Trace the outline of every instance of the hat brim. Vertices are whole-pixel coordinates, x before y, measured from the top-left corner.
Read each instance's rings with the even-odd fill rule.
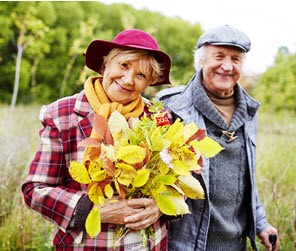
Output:
[[[171,60],[169,56],[165,53],[159,50],[155,50],[147,49],[146,47],[142,47],[137,45],[130,45],[130,46],[118,44],[116,43],[103,40],[93,40],[89,45],[85,54],[85,63],[87,67],[99,73],[103,62],[103,57],[109,54],[110,51],[115,48],[130,49],[136,49],[145,50],[151,52],[155,57],[158,62],[163,64],[164,66],[163,74],[164,78],[163,80],[152,85],[172,84],[170,83],[169,76],[171,65]]]
[[[248,50],[244,47],[238,44],[226,42],[210,42],[212,43],[208,43],[208,45],[224,46],[231,46],[236,47],[244,51],[244,52],[248,52]]]

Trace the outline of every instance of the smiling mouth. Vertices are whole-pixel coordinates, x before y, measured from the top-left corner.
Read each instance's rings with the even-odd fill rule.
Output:
[[[127,89],[123,87],[123,86],[116,82],[117,85],[120,90],[127,92],[131,92],[132,90]]]
[[[233,74],[225,74],[217,72],[216,73],[217,75],[221,77],[233,77]]]

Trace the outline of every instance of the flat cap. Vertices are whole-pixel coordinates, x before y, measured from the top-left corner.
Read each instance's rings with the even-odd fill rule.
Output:
[[[207,31],[202,34],[199,39],[197,44],[197,48],[199,48],[203,46],[204,45],[219,45],[234,46],[239,48],[246,52],[248,52],[249,51],[251,46],[251,42],[248,36],[244,33],[228,25],[224,25]]]

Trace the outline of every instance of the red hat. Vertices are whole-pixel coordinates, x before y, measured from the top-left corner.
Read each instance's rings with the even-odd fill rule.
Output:
[[[92,41],[89,45],[85,54],[85,63],[87,67],[99,73],[99,71],[103,62],[103,57],[107,55],[112,49],[116,48],[133,49],[137,49],[146,50],[152,53],[158,62],[164,65],[163,75],[164,79],[160,82],[157,82],[153,85],[170,84],[169,76],[171,65],[171,60],[169,56],[165,53],[160,50],[157,41],[148,33],[141,30],[135,29],[131,29],[120,32],[112,41],[96,40]]]

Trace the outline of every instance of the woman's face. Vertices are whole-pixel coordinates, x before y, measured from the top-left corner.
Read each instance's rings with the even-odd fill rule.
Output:
[[[206,88],[211,91],[220,95],[226,95],[232,92],[234,86],[239,79],[242,67],[244,52],[234,47],[226,46],[214,46],[210,45],[206,47],[206,52],[205,59],[202,63],[203,73],[203,83]]]
[[[105,68],[103,74],[103,79],[102,84],[103,88],[109,99],[113,102],[117,102],[123,104],[127,104],[134,100],[138,98],[141,93],[151,84],[149,74],[144,74],[140,69],[139,60],[134,61],[122,62],[121,58],[123,57],[119,54],[106,63]]]

